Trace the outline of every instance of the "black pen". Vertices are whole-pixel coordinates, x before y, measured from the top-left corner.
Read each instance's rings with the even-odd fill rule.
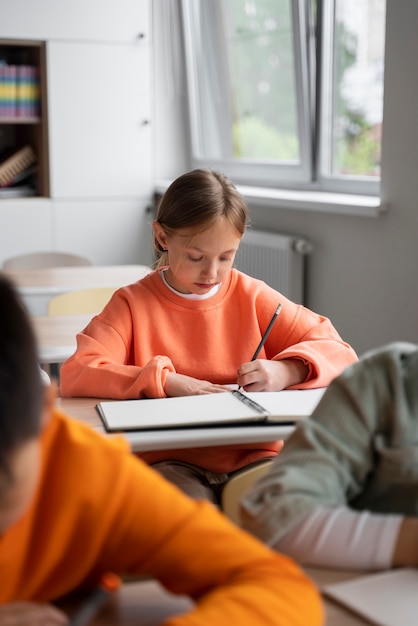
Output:
[[[282,307],[283,306],[280,302],[275,311],[267,328],[251,360],[252,361],[256,360],[256,359],[268,336],[280,312]],[[241,388],[239,384],[238,388],[238,392]]]
[[[282,306],[281,302],[275,311],[269,324],[251,360],[252,361],[256,360],[257,357],[269,335],[272,328],[281,310]]]

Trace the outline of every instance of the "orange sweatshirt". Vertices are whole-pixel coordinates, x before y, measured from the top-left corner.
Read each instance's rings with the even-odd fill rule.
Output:
[[[190,613],[167,620],[166,626],[220,626],[233,623],[248,626],[281,624],[290,626],[321,625],[323,610],[314,586],[291,560],[275,553],[231,523],[209,503],[191,500],[132,454],[123,440],[106,438],[56,411],[42,436],[42,473],[36,493],[28,512],[0,538],[1,603],[30,600],[47,603],[79,587],[95,585],[104,572],[146,574],[156,578],[172,592],[192,596],[197,605]]]
[[[233,269],[215,296],[201,300],[190,300],[177,295],[167,288],[157,270],[136,283],[119,289],[105,308],[77,337],[77,351],[61,367],[61,395],[66,396],[91,396],[117,399],[165,397],[164,385],[167,372],[172,371],[220,384],[236,383],[238,366],[250,360],[279,302],[284,306],[258,358],[279,360],[298,358],[310,367],[307,379],[298,388],[322,387],[326,385],[347,366],[357,360],[355,352],[339,335],[328,319],[292,302],[264,283]],[[143,456],[150,463],[166,459],[187,461],[217,472],[231,472],[261,458],[276,455],[278,447],[276,443],[205,449],[149,453]]]

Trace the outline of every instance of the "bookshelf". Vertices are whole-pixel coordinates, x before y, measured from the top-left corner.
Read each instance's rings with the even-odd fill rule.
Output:
[[[45,197],[49,197],[49,161],[47,116],[46,54],[45,43],[41,41],[25,40],[0,39],[0,165],[18,151],[29,147],[34,156],[34,162],[26,167],[24,171],[28,176],[22,176],[7,186],[0,186],[0,200],[31,195]]]

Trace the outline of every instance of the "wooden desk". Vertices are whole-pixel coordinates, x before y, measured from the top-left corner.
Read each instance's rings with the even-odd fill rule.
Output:
[[[193,606],[193,602],[186,596],[176,596],[166,591],[158,582],[151,580],[146,581],[125,583],[101,610],[99,614],[90,622],[91,626],[138,626],[160,626],[166,618],[190,610]],[[324,600],[326,619],[324,626],[365,626],[369,623],[344,608],[329,600]],[[325,570],[306,570],[311,578],[317,582],[328,582],[358,577],[358,574]],[[66,609],[65,604],[59,603],[62,609]],[[72,614],[73,610],[67,608],[67,613]]]
[[[38,345],[39,362],[43,364],[52,363],[62,363],[76,350],[76,334],[80,331],[88,324],[93,315],[64,315],[50,316],[46,315],[44,316],[34,316],[31,318]]]
[[[274,441],[287,438],[293,430],[293,426],[270,425],[260,424],[260,425],[224,427],[166,429],[161,429],[157,431],[127,432],[122,434],[129,440],[134,452],[141,452],[157,450],[238,444],[242,443]],[[57,406],[69,415],[88,424],[92,428],[104,434],[105,430],[95,408],[96,403],[104,400],[93,398],[60,398],[56,400]]]
[[[32,315],[45,315],[47,311],[47,303],[52,296],[78,289],[101,287],[118,287],[135,282],[151,271],[151,267],[144,265],[124,265],[104,266],[95,265],[91,266],[77,266],[46,268],[30,270],[18,270],[1,271],[4,275],[11,279]]]

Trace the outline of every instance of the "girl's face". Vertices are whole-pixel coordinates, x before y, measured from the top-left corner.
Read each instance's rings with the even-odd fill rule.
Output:
[[[169,268],[164,275],[171,286],[181,293],[203,295],[226,278],[233,264],[240,241],[242,237],[225,218],[218,218],[211,227],[194,235],[192,229],[183,229],[170,236],[165,233],[158,222],[154,222],[154,232],[159,242],[168,252]]]

